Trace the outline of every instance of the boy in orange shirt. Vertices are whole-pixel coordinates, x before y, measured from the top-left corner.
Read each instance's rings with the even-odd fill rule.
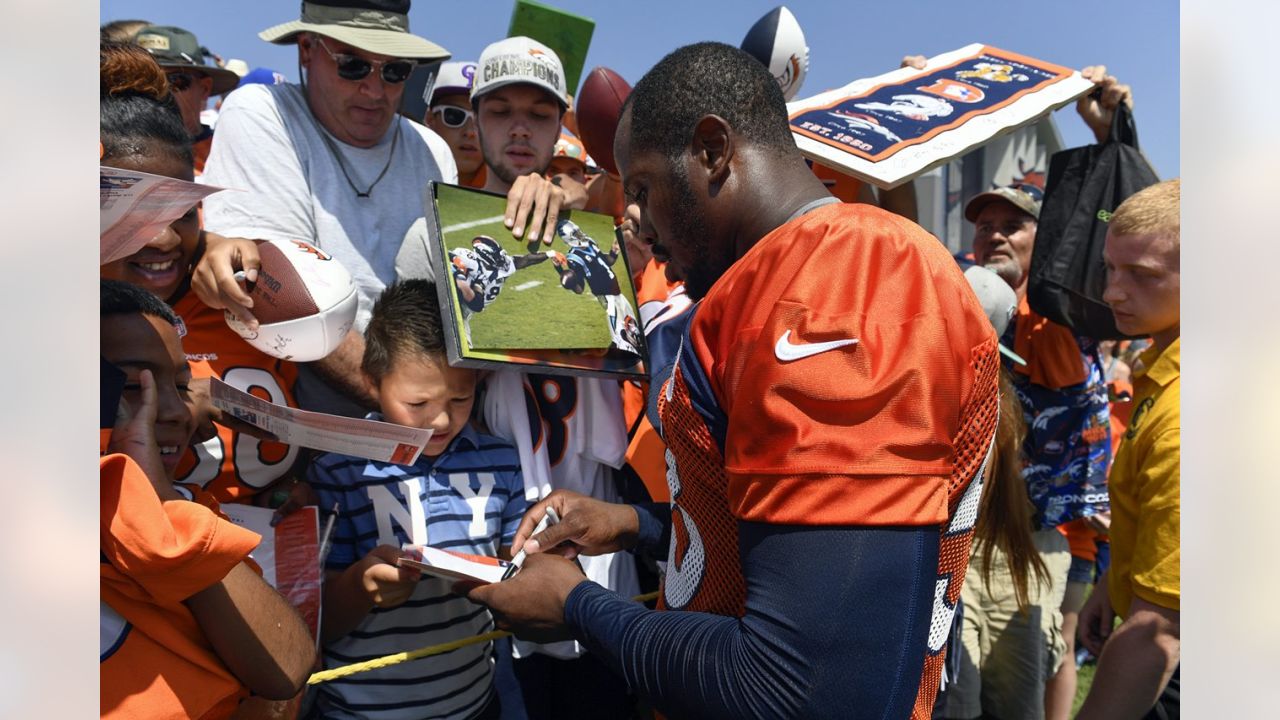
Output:
[[[206,494],[173,484],[174,472],[196,424],[187,405],[191,374],[174,326],[177,318],[163,301],[126,282],[103,281],[101,295],[101,353],[103,360],[125,372],[121,411],[100,464],[100,674],[102,718],[227,718],[249,693],[282,700],[298,694],[314,659],[314,645],[298,613],[245,562],[261,538],[226,521]]]

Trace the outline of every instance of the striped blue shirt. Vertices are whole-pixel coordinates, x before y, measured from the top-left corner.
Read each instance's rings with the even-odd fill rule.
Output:
[[[331,570],[344,570],[384,543],[398,548],[407,542],[492,557],[502,545],[509,545],[527,507],[517,451],[511,444],[466,427],[437,458],[421,457],[413,467],[330,454],[322,455],[312,463],[308,478],[324,509],[337,503],[340,509],[326,566]],[[326,718],[467,718],[485,705],[490,699],[494,659],[491,642],[320,684],[319,706]],[[330,668],[481,634],[494,628],[488,610],[450,592],[450,582],[425,576],[409,600],[394,609],[374,608],[350,634],[323,647],[324,666]]]

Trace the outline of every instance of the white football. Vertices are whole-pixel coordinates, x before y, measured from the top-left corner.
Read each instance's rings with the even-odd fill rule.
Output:
[[[809,52],[804,35],[794,15],[784,6],[779,6],[758,20],[749,30],[740,47],[766,65],[779,84],[786,101],[792,100],[799,91],[809,67]]]
[[[251,310],[259,322],[259,330],[251,330],[230,312],[226,312],[226,321],[231,328],[257,349],[274,357],[299,362],[320,360],[337,348],[354,323],[358,305],[358,292],[350,274],[336,259],[314,246],[302,241],[261,241],[258,245],[261,262],[257,281],[247,290],[255,303]]]

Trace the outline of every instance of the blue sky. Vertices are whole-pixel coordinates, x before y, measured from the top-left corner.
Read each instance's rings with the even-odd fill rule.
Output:
[[[1179,175],[1179,5],[1169,0],[1086,0],[1070,3],[962,3],[945,0],[884,2],[813,0],[790,0],[785,4],[793,11],[805,33],[811,52],[810,72],[799,94],[801,98],[896,68],[903,54],[936,55],[977,41],[1075,68],[1101,63],[1134,89],[1140,144],[1162,178]],[[595,19],[596,28],[586,66],[607,65],[632,83],[668,51],[691,42],[711,39],[738,45],[753,22],[778,4],[775,0],[648,0],[644,2],[548,0],[548,4]],[[101,0],[101,20],[137,18],[184,27],[197,34],[202,43],[224,58],[241,57],[252,67],[268,66],[296,81],[296,51],[260,41],[257,31],[298,17],[299,3],[291,0]],[[485,45],[505,35],[514,3],[509,0],[416,0],[410,14],[411,30],[448,48],[456,59],[476,59]],[[1068,147],[1092,143],[1091,135],[1069,106],[1058,113],[1057,122]]]

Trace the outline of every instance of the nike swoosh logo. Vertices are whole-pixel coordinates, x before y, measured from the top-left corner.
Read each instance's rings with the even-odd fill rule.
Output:
[[[787,329],[778,340],[774,347],[776,357],[783,362],[788,362],[813,356],[831,350],[856,344],[859,340],[855,338],[799,345],[791,343],[789,339],[791,331]]]

